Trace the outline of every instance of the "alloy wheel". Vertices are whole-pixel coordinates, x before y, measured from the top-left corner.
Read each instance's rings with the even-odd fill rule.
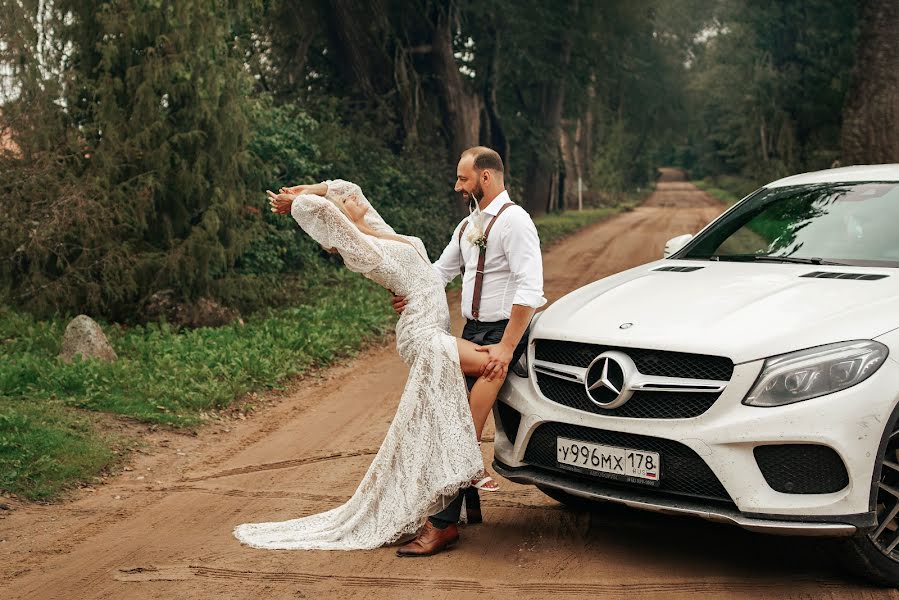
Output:
[[[867,535],[876,548],[888,558],[899,563],[899,423],[890,435],[882,464],[876,504],[877,527]]]

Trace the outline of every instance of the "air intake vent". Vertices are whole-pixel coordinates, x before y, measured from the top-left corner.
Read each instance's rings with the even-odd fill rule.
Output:
[[[652,270],[655,271],[682,272],[691,272],[699,270],[705,268],[700,266],[665,266]]]
[[[832,448],[822,445],[800,444],[786,444],[784,445],[768,445],[755,447],[753,451],[759,467],[767,483],[777,492],[796,494],[820,494],[836,492],[845,488],[850,483],[846,467],[839,455]]]
[[[860,280],[869,281],[878,280],[888,277],[888,275],[880,274],[870,274],[850,273],[830,272],[816,271],[800,276],[807,278],[844,279]]]

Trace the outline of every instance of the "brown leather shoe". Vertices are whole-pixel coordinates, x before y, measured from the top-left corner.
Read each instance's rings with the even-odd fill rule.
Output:
[[[407,557],[430,556],[440,552],[455,545],[459,538],[458,529],[456,525],[452,524],[444,529],[439,529],[427,521],[418,536],[410,542],[397,549],[396,554],[400,557]]]

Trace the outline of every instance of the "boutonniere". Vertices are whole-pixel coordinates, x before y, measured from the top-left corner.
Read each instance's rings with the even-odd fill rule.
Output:
[[[487,239],[485,235],[482,233],[477,236],[469,235],[469,241],[475,246],[482,249],[486,249]]]
[[[466,237],[470,243],[482,249],[486,248],[487,241],[484,230],[483,223],[483,217],[479,209],[475,209],[471,214],[469,218],[469,225]]]

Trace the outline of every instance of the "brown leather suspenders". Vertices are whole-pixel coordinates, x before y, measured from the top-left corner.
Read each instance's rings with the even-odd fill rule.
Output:
[[[494,223],[505,209],[515,204],[510,202],[503,205],[494,217],[493,216],[484,232],[484,245],[479,247],[479,256],[475,279],[472,302],[472,315],[474,319],[478,319],[486,255],[486,244],[489,234]],[[463,223],[458,235],[458,239],[461,254],[461,246],[462,236],[468,224],[467,218]],[[464,259],[461,269],[463,277],[465,272]]]

